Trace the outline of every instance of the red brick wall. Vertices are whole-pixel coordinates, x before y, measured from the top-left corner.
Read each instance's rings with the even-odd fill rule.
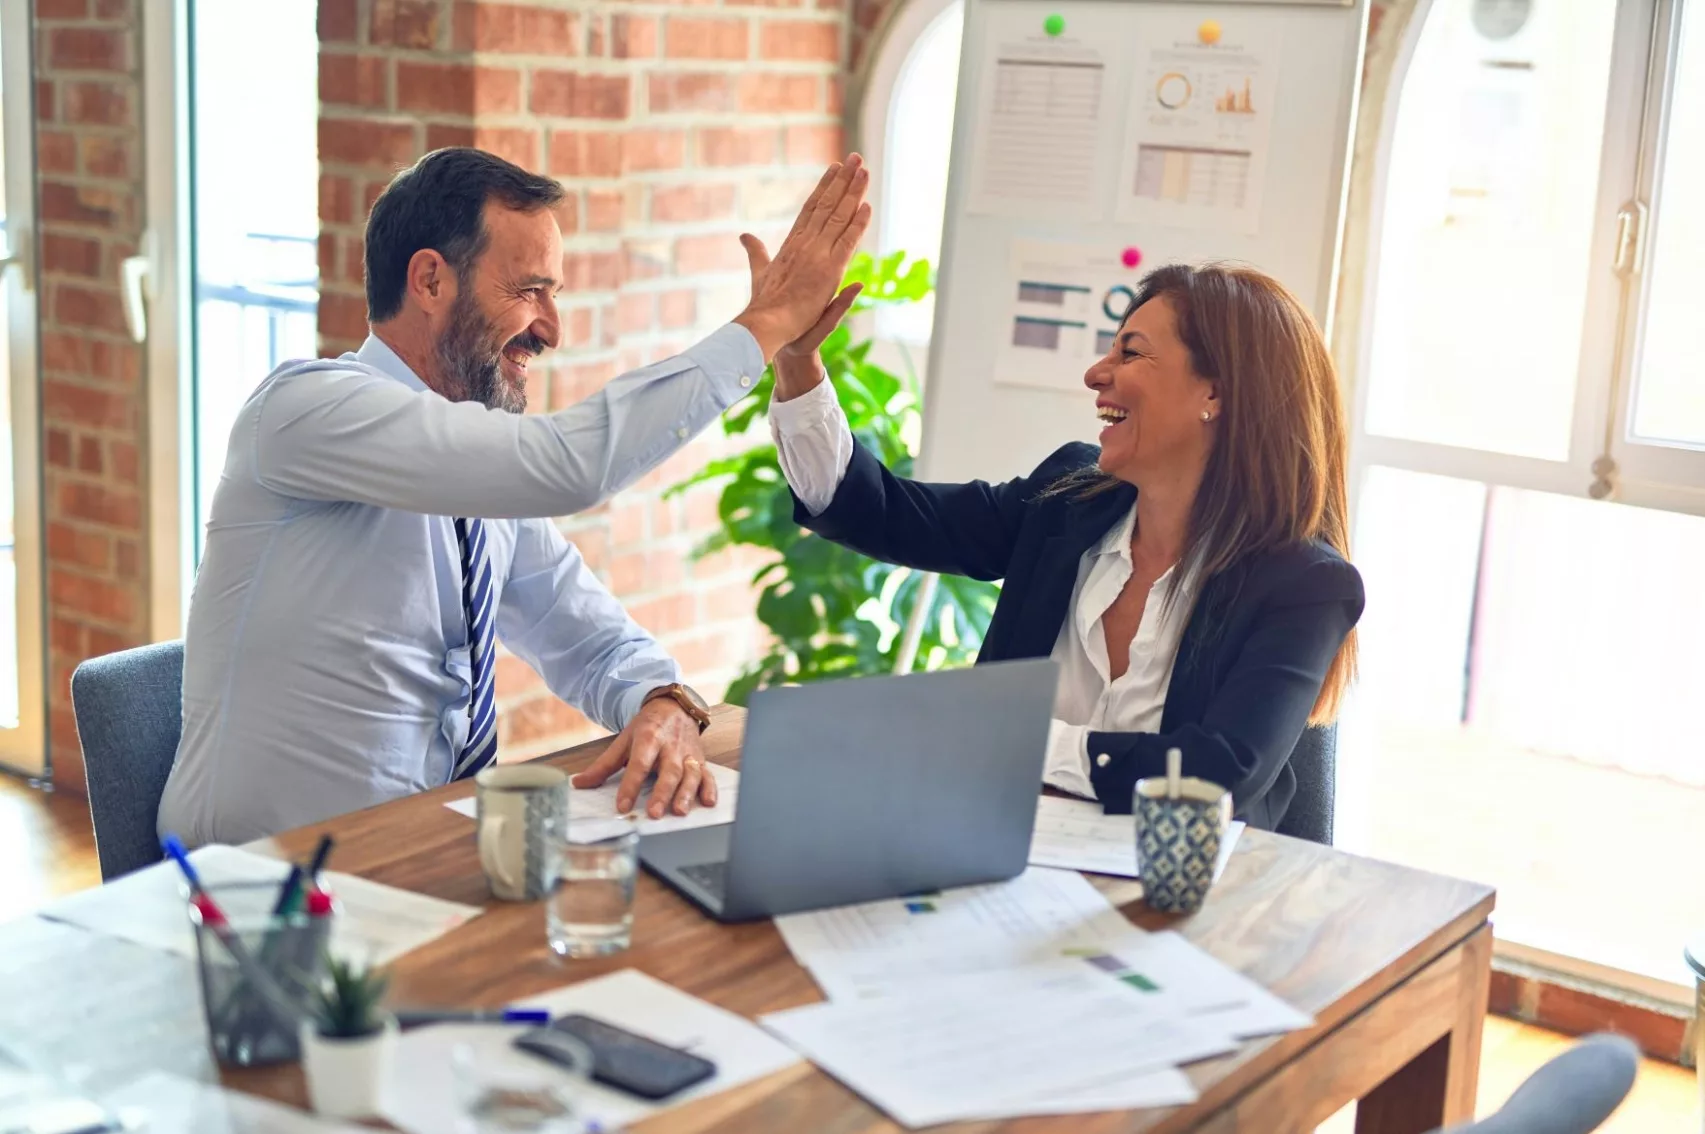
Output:
[[[584,398],[621,371],[676,352],[736,313],[745,297],[744,257],[735,237],[744,228],[778,237],[823,166],[839,153],[845,21],[837,0],[714,0],[704,3],[624,3],[617,9],[583,0],[498,3],[488,0],[320,0],[321,336],[326,352],[348,349],[365,333],[360,234],[366,209],[396,167],[441,144],[476,144],[561,178],[570,196],[561,214],[566,244],[565,342],[529,392],[534,408],[559,408]],[[660,490],[699,467],[726,444],[714,428],[699,442],[607,506],[565,521],[564,530],[634,615],[679,658],[693,683],[716,697],[758,643],[749,578],[760,559],[742,553],[689,563],[686,551],[715,526],[715,489],[665,501]],[[546,692],[523,663],[509,657],[499,664],[505,755],[532,754],[589,735],[585,721]]]
[[[43,510],[46,552],[49,720],[55,781],[72,790],[83,790],[83,766],[69,699],[69,674],[80,660],[148,640],[143,461],[142,349],[126,335],[118,284],[120,260],[135,252],[142,230],[140,153],[139,0],[33,0],[38,29],[36,54],[40,228],[40,294],[43,442]]]

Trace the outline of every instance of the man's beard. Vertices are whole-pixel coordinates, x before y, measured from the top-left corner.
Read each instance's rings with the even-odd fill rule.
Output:
[[[437,355],[445,396],[456,401],[474,401],[491,408],[514,413],[523,413],[527,405],[526,389],[508,384],[502,370],[502,352],[510,346],[520,347],[536,357],[545,347],[545,343],[530,332],[524,332],[504,344],[497,344],[495,330],[479,309],[471,294],[462,291],[457,297],[450,311],[448,323],[437,344]]]

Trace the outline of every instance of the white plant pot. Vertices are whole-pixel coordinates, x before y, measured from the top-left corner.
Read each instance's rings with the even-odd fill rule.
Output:
[[[394,1017],[387,1016],[384,1026],[372,1035],[354,1038],[321,1036],[312,1020],[302,1022],[300,1036],[302,1063],[310,1102],[314,1111],[324,1116],[340,1118],[368,1118],[378,1115],[384,1086],[389,1077],[397,1042],[398,1026]]]

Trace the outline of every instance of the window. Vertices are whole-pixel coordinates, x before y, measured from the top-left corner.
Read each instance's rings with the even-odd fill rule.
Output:
[[[152,629],[158,639],[180,636],[215,488],[221,476],[234,417],[255,387],[283,360],[317,355],[318,259],[318,41],[315,0],[276,0],[267,4],[233,4],[196,0],[158,0],[144,24],[145,125],[150,241],[136,263],[145,270],[127,280],[138,308],[146,294],[149,392]]]
[[[195,439],[183,456],[193,462],[195,557],[199,561],[202,533],[221,472],[235,415],[261,380],[284,360],[317,355],[318,241],[317,75],[318,49],[314,0],[277,0],[264,6],[194,3],[189,31],[190,111],[193,182],[191,218],[195,323],[191,390]],[[268,44],[266,52],[250,49],[256,41]]]
[[[1361,675],[1341,730],[1340,842],[1379,856],[1499,885],[1498,947],[1544,964],[1591,971],[1649,991],[1685,983],[1678,946],[1705,921],[1705,897],[1671,887],[1663,864],[1690,859],[1705,816],[1705,701],[1705,592],[1697,582],[1705,545],[1705,367],[1687,337],[1705,303],[1696,265],[1705,260],[1705,157],[1693,140],[1705,134],[1705,7],[1666,0],[1578,0],[1564,4],[1436,0],[1409,31],[1408,56],[1381,132],[1366,323],[1354,395],[1355,550],[1368,588]],[[1618,918],[1584,917],[1580,897],[1616,892]]]
[[[906,0],[878,48],[867,77],[860,122],[861,144],[878,178],[872,197],[878,220],[876,244],[879,255],[900,251],[935,265],[940,253],[956,95],[964,0]],[[922,302],[879,311],[876,330],[879,338],[911,345],[927,345],[933,324],[934,296]]]

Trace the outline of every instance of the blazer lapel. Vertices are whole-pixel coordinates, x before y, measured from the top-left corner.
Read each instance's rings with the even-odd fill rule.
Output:
[[[1004,657],[1043,657],[1051,653],[1067,613],[1083,554],[1096,544],[1134,506],[1135,488],[1121,486],[1065,510],[1061,530],[1045,539],[1030,578],[1024,581],[1024,594],[1011,596],[1022,603],[1010,641],[1001,652]],[[1009,580],[1008,588],[1017,580]]]

